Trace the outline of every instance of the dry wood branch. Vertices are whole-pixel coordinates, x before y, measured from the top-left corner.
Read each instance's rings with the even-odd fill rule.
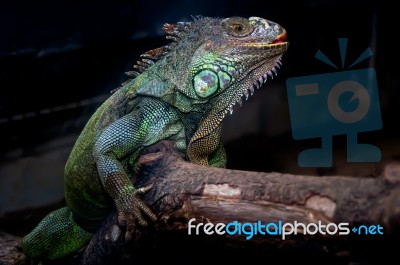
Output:
[[[154,183],[153,189],[143,198],[159,215],[161,223],[168,224],[171,219],[207,218],[210,222],[228,222],[234,220],[249,222],[260,220],[291,222],[295,220],[306,223],[318,221],[329,222],[343,222],[369,224],[379,223],[385,226],[385,230],[389,233],[400,226],[400,164],[389,164],[380,178],[358,178],[335,176],[319,177],[274,173],[264,173],[205,167],[186,162],[179,157],[167,141],[152,148],[149,154],[143,156],[140,160],[140,168],[139,172],[140,186]],[[171,229],[178,228],[173,225],[166,225]],[[155,150],[159,152],[150,153]]]
[[[143,198],[154,210],[160,218],[153,228],[155,232],[177,230],[186,233],[188,220],[195,217],[198,222],[227,223],[236,220],[240,222],[255,222],[259,220],[266,222],[301,222],[305,224],[321,221],[323,225],[330,222],[345,222],[351,225],[362,224],[380,224],[384,226],[386,235],[391,234],[400,227],[400,164],[389,164],[380,178],[356,178],[339,176],[321,177],[304,176],[278,173],[266,173],[232,170],[200,166],[186,162],[179,157],[170,142],[162,142],[148,149],[146,154],[141,157],[136,186],[145,186],[153,182],[154,186]],[[266,242],[277,245],[283,242],[276,237],[264,236],[251,239],[257,242]],[[111,231],[115,234],[115,222],[110,219],[109,223],[104,225],[108,230],[107,238],[112,238]],[[238,244],[245,238],[229,236],[229,240]],[[102,249],[110,249],[113,245],[113,241],[103,242]],[[328,240],[336,238],[332,236],[323,238]],[[97,238],[105,238],[104,234]],[[93,253],[89,249],[85,253]],[[94,264],[89,260],[88,264]]]
[[[385,236],[398,238],[400,225],[400,163],[388,164],[379,178],[358,178],[338,176],[317,177],[275,173],[262,173],[206,167],[189,163],[181,159],[170,142],[161,142],[149,148],[140,159],[136,187],[154,184],[153,188],[142,198],[158,215],[158,222],[147,229],[138,228],[132,242],[137,242],[147,237],[151,239],[154,235],[168,231],[174,234],[187,235],[187,224],[189,219],[196,218],[197,222],[226,223],[236,220],[243,223],[260,221],[266,222],[301,222],[306,224],[320,221],[324,224],[331,222],[348,222],[350,226],[360,224],[379,224],[384,226]],[[117,226],[115,213],[112,212],[80,257],[84,264],[97,264],[116,263],[119,257],[134,254],[125,252],[122,256],[122,249],[125,239],[125,229]],[[220,237],[233,245],[265,243],[279,246],[283,241],[277,236],[259,236],[247,241],[242,236]],[[307,240],[314,236],[307,235],[292,237],[289,241]],[[335,241],[337,236],[327,236],[321,238],[326,241]],[[63,264],[77,263],[75,259],[67,259]]]

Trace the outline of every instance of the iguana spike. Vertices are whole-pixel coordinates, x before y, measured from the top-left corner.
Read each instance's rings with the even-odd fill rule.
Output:
[[[150,50],[142,54],[141,57],[149,58],[150,59],[157,60],[161,57],[167,53],[167,48],[163,46],[163,47],[158,48]]]
[[[192,25],[192,22],[177,22],[178,25],[184,27],[185,29]]]
[[[154,63],[152,60],[146,59],[142,59],[142,62],[148,65],[149,68],[151,66],[155,64]]]
[[[158,48],[147,51],[140,56],[146,58],[141,60],[143,61],[137,61],[135,65],[133,67],[139,70],[139,74],[143,72],[148,68],[153,65],[154,65],[155,62],[151,60],[158,60],[162,57],[167,54],[169,50],[169,46],[163,46]],[[138,76],[134,73],[131,73],[136,76]]]
[[[127,71],[129,72],[125,72],[125,74],[131,77],[136,77],[140,75],[140,73],[136,71]]]
[[[138,70],[139,74],[143,72],[155,63],[151,60],[158,60],[164,56],[176,46],[176,42],[184,35],[186,30],[189,29],[193,22],[179,22],[175,24],[164,23],[163,28],[167,34],[166,38],[175,41],[167,45],[154,49],[150,50],[142,54],[141,57],[147,58],[149,59],[142,59],[142,61],[138,61],[133,67]],[[199,19],[202,17],[198,16],[194,19]],[[137,76],[136,74],[133,75]]]
[[[193,20],[193,21],[197,21],[203,18],[203,16],[199,15],[193,15],[191,16]]]
[[[169,34],[173,34],[176,30],[178,26],[174,24],[165,23],[163,26],[164,31]]]
[[[136,69],[141,73],[142,73],[148,68],[144,66],[137,64],[139,65],[135,65],[132,67]]]
[[[176,43],[173,42],[171,43],[170,44],[165,46],[168,52],[173,50],[174,49],[176,45],[173,45]]]
[[[163,29],[168,33],[168,36],[165,37],[168,39],[172,39],[173,41],[177,41],[183,36],[185,31],[190,27],[192,23],[190,22],[179,22],[176,24],[172,24],[166,23],[163,25]]]
[[[170,35],[168,35],[167,34],[166,39],[170,39],[174,41],[178,41],[180,39],[176,36]]]
[[[154,64],[154,62],[148,59],[142,59],[142,61],[138,61],[137,60],[136,65],[132,66],[140,71],[140,73],[141,73],[148,69],[150,67]]]

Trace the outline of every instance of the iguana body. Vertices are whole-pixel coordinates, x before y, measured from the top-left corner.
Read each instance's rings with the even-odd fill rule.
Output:
[[[136,163],[145,147],[165,139],[172,140],[183,157],[194,163],[213,166],[224,167],[226,163],[226,158],[220,137],[222,119],[238,101],[241,105],[241,96],[247,97],[271,75],[288,46],[285,30],[274,22],[254,17],[247,19],[235,17],[226,19],[198,18],[193,22],[179,23],[175,25],[167,24],[163,27],[174,41],[171,45],[149,51],[142,56],[155,60],[144,59],[135,66],[141,73],[133,74],[137,76],[118,90],[96,111],[83,130],[72,151],[65,168],[65,195],[67,206],[50,214],[29,234],[23,240],[23,251],[29,256],[35,258],[56,259],[75,252],[84,246],[112,208],[117,207],[119,225],[126,225],[129,231],[133,230],[136,222],[143,226],[147,223],[143,215],[155,221],[156,217],[151,211],[137,196],[139,192],[133,186],[130,178],[134,177]]]

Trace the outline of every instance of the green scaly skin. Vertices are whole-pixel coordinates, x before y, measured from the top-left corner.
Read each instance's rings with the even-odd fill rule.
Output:
[[[165,139],[172,140],[183,157],[194,163],[219,167],[225,167],[226,157],[220,136],[222,119],[243,97],[247,98],[257,88],[276,72],[275,66],[279,66],[281,57],[288,47],[285,30],[276,23],[260,18],[252,17],[248,19],[237,17],[222,19],[199,17],[192,22],[163,25],[169,38],[175,40],[171,44],[146,52],[135,67],[139,72],[128,72],[136,78],[126,83],[118,90],[99,108],[88,122],[76,143],[67,162],[65,170],[65,195],[67,206],[51,213],[29,234],[23,238],[22,246],[25,253],[30,257],[40,259],[57,259],[73,253],[85,246],[101,223],[113,207],[117,209],[119,225],[126,225],[128,232],[133,232],[136,223],[145,227],[148,219],[155,221],[156,215],[140,200],[139,196],[145,190],[134,188],[130,178],[134,178],[134,169],[143,149],[148,146]]]

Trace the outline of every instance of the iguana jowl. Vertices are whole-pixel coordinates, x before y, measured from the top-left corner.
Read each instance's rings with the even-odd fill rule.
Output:
[[[65,195],[67,206],[47,215],[32,232],[23,238],[22,246],[25,253],[32,258],[56,259],[75,252],[84,246],[113,207],[117,208],[119,225],[127,225],[128,232],[133,229],[136,222],[143,226],[147,224],[145,217],[155,221],[156,217],[152,212],[138,197],[140,190],[135,189],[130,179],[134,176],[134,169],[144,147],[165,139],[172,140],[183,157],[194,163],[219,167],[224,167],[226,163],[226,156],[220,137],[222,120],[227,113],[232,113],[234,104],[241,103],[242,96],[247,98],[268,79],[272,77],[280,63],[281,57],[288,47],[285,30],[276,23],[257,17],[244,18],[238,17],[223,19],[199,17],[192,22],[181,22],[175,25],[165,23],[164,28],[174,42],[166,46],[151,50],[141,56],[145,58],[134,66],[139,72],[128,72],[136,78],[126,83],[101,105],[88,122],[76,143],[67,162],[65,170]]]

